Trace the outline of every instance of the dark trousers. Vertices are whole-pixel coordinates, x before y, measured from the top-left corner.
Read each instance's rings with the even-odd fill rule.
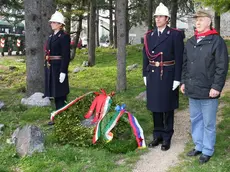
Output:
[[[156,138],[163,139],[164,141],[171,142],[171,140],[174,130],[173,128],[174,124],[174,109],[173,111],[163,112],[153,112],[153,118],[154,124],[153,137]]]
[[[67,96],[63,96],[61,97],[57,97],[53,98],[55,99],[55,104],[56,110],[57,110],[65,106],[66,105],[65,101],[67,100]]]

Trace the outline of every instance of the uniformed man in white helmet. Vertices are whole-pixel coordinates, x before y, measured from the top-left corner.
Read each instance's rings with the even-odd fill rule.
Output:
[[[60,12],[56,11],[51,17],[49,21],[53,32],[49,37],[45,46],[45,96],[50,97],[54,97],[55,101],[56,110],[62,108],[65,104],[66,99],[69,92],[68,69],[68,67],[70,59],[70,38],[69,34],[65,33],[63,29],[64,25],[65,27],[64,17]],[[48,123],[53,125],[53,122]]]
[[[162,151],[166,151],[170,148],[171,140],[174,130],[173,128],[174,124],[174,110],[178,108],[179,102],[179,96],[178,87],[180,84],[181,76],[181,72],[183,57],[183,52],[184,46],[182,32],[178,30],[168,27],[167,25],[169,22],[170,17],[168,8],[164,4],[160,3],[156,9],[154,14],[156,26],[156,28],[147,32],[144,37],[143,60],[143,74],[144,82],[146,86],[147,98],[147,107],[153,114],[154,127],[153,134],[153,141],[149,143],[149,147],[154,147],[162,143],[161,148]]]

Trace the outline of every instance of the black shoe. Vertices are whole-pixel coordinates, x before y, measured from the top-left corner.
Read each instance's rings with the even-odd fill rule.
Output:
[[[164,141],[163,142],[161,148],[162,151],[166,151],[170,149],[170,142]]]
[[[202,153],[201,151],[198,151],[195,149],[192,150],[187,153],[187,156],[196,156]]]
[[[49,125],[54,125],[55,123],[53,121],[49,121],[48,124]]]
[[[149,147],[154,147],[159,145],[162,141],[162,139],[158,138],[154,138],[154,140],[149,143],[148,146]]]
[[[203,164],[209,161],[211,157],[211,156],[206,155],[202,154],[199,158],[199,163],[202,164]]]

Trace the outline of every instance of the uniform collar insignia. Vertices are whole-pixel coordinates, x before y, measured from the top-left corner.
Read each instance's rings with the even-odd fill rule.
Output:
[[[61,37],[61,34],[59,34],[58,37]]]
[[[51,37],[52,37],[52,33],[51,35],[48,36]]]
[[[152,31],[151,36],[153,36],[155,32],[156,31]]]
[[[168,36],[170,34],[170,30],[168,30],[167,32]]]

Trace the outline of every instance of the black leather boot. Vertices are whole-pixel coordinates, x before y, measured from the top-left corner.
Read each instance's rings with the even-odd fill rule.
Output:
[[[162,151],[166,151],[170,149],[170,144],[172,144],[168,141],[163,141],[161,148]]]
[[[162,141],[162,139],[160,138],[154,138],[153,141],[151,141],[148,145],[148,147],[154,147],[159,145]]]

